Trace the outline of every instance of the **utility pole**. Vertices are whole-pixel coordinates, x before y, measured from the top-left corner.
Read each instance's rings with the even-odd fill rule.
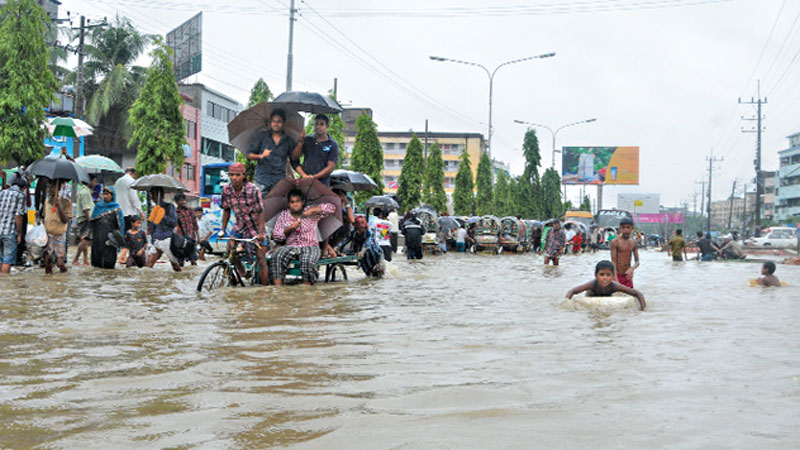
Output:
[[[287,64],[286,91],[292,91],[293,60],[293,33],[295,18],[296,9],[295,8],[295,0],[290,0],[289,32]]]
[[[761,171],[761,159],[762,121],[765,117],[762,116],[762,105],[767,103],[767,98],[760,98],[760,79],[758,82],[758,98],[743,102],[739,99],[739,104],[744,104],[757,105],[757,117],[753,118],[748,118],[742,117],[742,120],[757,121],[755,129],[746,130],[742,128],[741,132],[748,133],[757,133],[756,146],[756,155],[754,162],[756,175],[755,180],[756,186],[755,207],[755,236],[759,236],[761,227],[761,199],[764,189]]]
[[[745,231],[747,228],[747,202],[746,204],[747,198],[747,185],[745,182],[743,189],[743,196],[744,200],[743,207],[742,227]]]
[[[710,152],[710,156],[706,158],[709,162],[708,187],[708,194],[707,211],[708,215],[707,222],[707,229],[709,233],[711,230],[711,215],[712,193],[713,162],[721,162],[724,158],[715,158],[713,155],[713,147]]]
[[[337,99],[338,86],[338,78],[334,78],[334,79],[333,93],[334,99]]]
[[[425,121],[425,125],[424,146],[424,157],[427,162],[428,150],[428,136],[429,132],[428,127],[428,119],[426,119]]]
[[[81,118],[84,112],[83,97],[83,91],[84,77],[83,72],[84,54],[85,28],[85,16],[81,15],[80,19],[78,56],[78,64],[76,78],[76,90],[74,111],[77,118]]]
[[[730,232],[733,213],[733,208],[734,200],[736,185],[736,180],[734,180],[729,203],[729,210],[728,227],[727,225],[728,230]]]
[[[701,199],[700,214],[701,219],[702,219],[705,213],[705,194],[706,196],[705,187],[705,179],[703,179],[699,182],[695,180],[695,184],[699,184],[701,185],[701,189],[700,198]],[[701,230],[702,228],[702,220],[700,221],[701,225]]]

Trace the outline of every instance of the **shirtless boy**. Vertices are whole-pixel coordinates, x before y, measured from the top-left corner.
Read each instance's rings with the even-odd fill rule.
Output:
[[[636,240],[632,238],[633,222],[631,219],[626,217],[621,220],[620,225],[620,236],[612,241],[610,247],[611,259],[615,267],[615,281],[623,285],[633,289],[633,278],[634,272],[639,266],[639,261],[638,246]],[[635,264],[631,267],[631,255],[633,255]]]
[[[757,280],[761,286],[768,287],[781,287],[781,283],[779,279],[774,274],[776,267],[775,263],[770,261],[766,261],[762,266],[762,277]]]

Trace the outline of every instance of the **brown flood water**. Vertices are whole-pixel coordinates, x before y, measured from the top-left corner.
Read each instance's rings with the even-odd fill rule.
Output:
[[[351,271],[351,282],[305,287],[227,289],[212,297],[194,292],[202,266],[175,275],[162,263],[154,270],[103,270],[82,268],[47,277],[39,270],[0,278],[0,448],[95,449],[127,448],[238,449],[285,447],[304,449],[749,448],[799,448],[800,432],[800,267],[779,266],[776,275],[792,285],[778,289],[748,288],[747,279],[759,276],[759,263],[672,263],[666,255],[646,252],[634,282],[651,303],[648,312],[569,310],[558,305],[568,288],[592,278],[594,264],[609,252],[564,258],[561,268],[544,268],[536,255],[446,255],[412,263],[397,259],[384,280],[367,280]]]

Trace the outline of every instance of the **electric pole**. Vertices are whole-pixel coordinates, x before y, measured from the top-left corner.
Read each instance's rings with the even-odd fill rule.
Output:
[[[701,202],[700,213],[701,219],[703,218],[705,211],[705,197],[706,193],[705,188],[705,179],[704,179],[699,182],[695,180],[695,184],[700,184],[701,186],[701,192],[700,196]],[[702,227],[702,220],[700,221],[701,225],[701,229]]]
[[[74,110],[76,118],[81,118],[84,112],[83,101],[83,86],[84,82],[83,77],[84,50],[85,32],[85,16],[81,15],[80,20],[78,54],[78,64],[76,78],[76,89]]]
[[[739,104],[744,104],[757,105],[757,116],[754,118],[748,118],[742,117],[742,120],[757,121],[755,129],[746,130],[742,128],[741,132],[748,133],[757,133],[756,146],[756,156],[754,162],[756,175],[755,180],[756,185],[755,208],[755,236],[759,236],[761,227],[761,199],[763,192],[763,183],[761,171],[761,152],[762,130],[762,121],[765,117],[762,116],[762,105],[767,103],[767,98],[760,98],[760,79],[758,82],[758,98],[743,102],[739,99]]]
[[[707,210],[708,215],[707,222],[707,229],[709,233],[711,230],[711,215],[712,193],[713,162],[720,162],[725,158],[715,158],[713,155],[713,147],[710,152],[710,156],[706,158],[709,162],[708,187],[707,195],[708,193]]]
[[[735,194],[736,184],[736,180],[734,180],[729,203],[729,210],[728,227],[727,227],[730,232],[733,213],[733,207]]]
[[[295,12],[296,12],[294,0],[290,0],[289,32],[287,64],[286,91],[292,91],[293,60],[293,33],[295,18]]]
[[[747,185],[745,182],[743,189],[743,196],[744,200],[743,207],[742,228],[746,230],[747,226]]]

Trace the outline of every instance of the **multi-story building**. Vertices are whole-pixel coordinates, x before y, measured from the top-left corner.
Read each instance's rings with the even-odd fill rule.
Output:
[[[485,149],[485,141],[483,135],[479,133],[433,132],[429,131],[427,135],[428,147],[437,141],[444,161],[444,185],[446,193],[452,193],[455,188],[455,180],[460,164],[460,157],[465,148],[469,156],[473,178],[475,179],[480,156]],[[382,145],[384,160],[383,182],[387,192],[395,192],[398,187],[397,183],[400,176],[407,146],[415,133],[411,131],[405,132],[379,132],[378,137]],[[355,132],[345,133],[345,151],[351,154],[355,138]],[[417,132],[417,136],[424,144],[425,134]]]
[[[200,166],[216,162],[233,161],[235,157],[235,150],[228,140],[227,126],[244,107],[235,100],[202,84],[179,84],[179,91],[191,98],[190,105],[201,111],[200,128]]]
[[[736,197],[735,198],[711,202],[711,220],[712,228],[720,231],[725,230],[739,230],[746,229],[755,219],[755,210],[756,196],[755,192],[747,192],[744,197]]]
[[[780,161],[779,163],[778,178],[775,199],[776,203],[775,208],[775,220],[782,221],[796,219],[800,212],[800,133],[796,133],[788,137],[790,145],[789,148],[778,152]]]
[[[191,104],[192,98],[185,94],[180,94],[185,102],[181,107],[181,112],[184,119],[186,140],[186,144],[184,144],[184,161],[180,173],[173,170],[173,175],[179,177],[190,190],[193,195],[199,196],[201,184],[200,182],[201,170],[201,142],[200,138],[201,134],[202,112]]]
[[[762,211],[761,217],[766,220],[773,220],[775,215],[776,184],[777,176],[777,171],[761,171],[761,181],[763,184]]]

